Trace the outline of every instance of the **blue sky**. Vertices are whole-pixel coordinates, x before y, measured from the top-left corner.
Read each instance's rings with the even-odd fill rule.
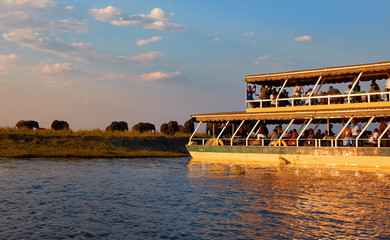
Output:
[[[378,62],[390,60],[388,43],[390,42],[389,18],[390,1],[302,1],[171,1],[138,1],[124,0],[110,1],[0,0],[0,107],[1,111],[0,126],[14,126],[18,120],[36,119],[42,127],[48,128],[54,119],[69,121],[73,130],[103,128],[115,120],[124,120],[131,126],[141,121],[154,123],[158,129],[163,122],[175,120],[182,124],[193,114],[213,112],[244,110],[245,92],[244,75]]]

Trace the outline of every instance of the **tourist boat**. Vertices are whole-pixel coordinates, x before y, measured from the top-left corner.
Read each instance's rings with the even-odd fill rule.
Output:
[[[246,111],[200,114],[191,115],[194,122],[198,123],[186,147],[194,160],[221,161],[238,161],[272,163],[280,163],[298,165],[347,166],[390,168],[390,139],[388,139],[390,110],[389,93],[385,86],[390,70],[390,61],[367,64],[267,74],[251,75],[245,77],[245,89],[251,86],[277,88],[272,99],[264,99],[246,100]],[[260,126],[273,127],[279,132],[273,138],[257,139],[256,134],[259,130]],[[311,92],[297,96],[288,97],[282,90],[288,90],[292,96],[292,88],[298,84],[306,90],[312,88]],[[211,137],[201,138],[195,136],[203,123],[207,123],[206,132],[213,129]],[[334,132],[333,136],[305,136],[310,128],[316,131]],[[357,126],[361,130],[356,132],[352,138],[345,135],[347,130]],[[297,130],[293,140],[289,133],[293,129]],[[330,86],[340,91],[326,91]],[[374,134],[375,128],[379,128],[381,132]]]

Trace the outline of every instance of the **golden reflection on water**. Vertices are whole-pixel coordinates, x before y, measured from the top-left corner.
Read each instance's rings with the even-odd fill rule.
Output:
[[[295,167],[287,165],[265,165],[253,163],[248,164],[228,162],[198,161],[190,160],[188,178],[193,179],[205,178],[212,187],[210,189],[217,190],[222,196],[226,192],[230,192],[232,196],[231,202],[240,201],[239,207],[231,208],[232,213],[242,219],[236,224],[244,225],[243,229],[247,229],[247,234],[252,237],[264,237],[309,238],[313,237],[351,239],[390,238],[389,226],[390,206],[389,192],[390,188],[390,170],[379,170],[371,168],[335,168]],[[265,236],[259,227],[268,229]],[[279,232],[272,236],[271,232]]]

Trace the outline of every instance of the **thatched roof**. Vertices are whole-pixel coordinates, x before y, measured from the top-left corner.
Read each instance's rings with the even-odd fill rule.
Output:
[[[372,116],[390,118],[390,107],[382,107],[378,108],[364,108],[352,110],[350,109],[326,110],[318,111],[308,109],[307,111],[292,111],[292,110],[276,112],[256,113],[250,113],[242,111],[240,112],[233,112],[211,113],[207,114],[191,115],[195,122],[222,122],[231,121],[254,120],[262,120],[281,123],[291,121],[291,119],[303,120],[312,118],[319,119],[325,119],[329,118],[333,121],[338,122],[342,119],[346,119],[352,117],[364,119],[372,117]]]
[[[373,63],[369,64],[334,67],[317,69],[309,70],[285,72],[281,73],[262,74],[256,75],[250,75],[245,77],[245,81],[249,83],[258,84],[263,83],[267,85],[279,86],[283,84],[286,79],[288,79],[288,83],[287,86],[293,86],[297,81],[302,85],[311,85],[315,84],[320,76],[328,83],[333,83],[350,82],[359,75],[362,71],[363,73],[359,81],[367,81],[372,80],[383,79],[387,78],[387,73],[390,72],[390,62],[381,62],[379,63]]]

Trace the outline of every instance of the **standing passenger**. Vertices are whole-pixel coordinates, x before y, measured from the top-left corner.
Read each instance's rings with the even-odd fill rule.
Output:
[[[293,90],[293,96],[301,97],[301,96],[304,92],[304,91],[302,87],[303,86],[300,86],[299,82],[296,82],[296,84]],[[300,100],[295,100],[294,103],[294,105],[298,105],[300,104]]]
[[[268,97],[268,91],[266,87],[265,88],[264,84],[261,84],[260,95],[261,100],[266,100]],[[269,102],[262,102],[262,106],[264,107],[268,107],[269,106]]]

